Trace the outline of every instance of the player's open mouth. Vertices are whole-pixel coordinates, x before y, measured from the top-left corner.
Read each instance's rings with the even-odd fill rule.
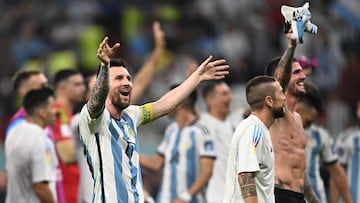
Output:
[[[130,91],[126,90],[124,91],[120,91],[120,94],[123,96],[129,96],[130,95]]]

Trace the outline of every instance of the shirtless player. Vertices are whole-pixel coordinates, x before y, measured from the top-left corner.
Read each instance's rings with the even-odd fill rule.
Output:
[[[267,66],[265,70],[265,75],[272,75],[276,77],[282,85],[285,92],[286,102],[286,113],[285,117],[276,119],[270,129],[271,136],[275,154],[275,202],[278,203],[287,202],[298,203],[305,203],[304,196],[309,203],[318,202],[318,201],[305,174],[306,164],[305,151],[306,143],[306,139],[300,115],[293,110],[299,96],[305,92],[304,85],[304,81],[306,77],[299,63],[293,60],[294,52],[297,44],[296,40],[290,40],[290,34],[288,34],[289,42],[288,47],[282,57],[278,57],[272,60]]]

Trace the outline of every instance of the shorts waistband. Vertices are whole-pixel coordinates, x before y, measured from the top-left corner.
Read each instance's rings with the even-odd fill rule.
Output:
[[[274,192],[276,196],[277,195],[281,195],[294,197],[294,198],[302,200],[304,199],[304,194],[302,193],[297,192],[293,191],[280,188],[276,187],[275,188]]]

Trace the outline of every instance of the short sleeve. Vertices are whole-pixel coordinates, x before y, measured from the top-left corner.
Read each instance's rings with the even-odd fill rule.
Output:
[[[31,167],[32,171],[32,183],[36,183],[44,181],[54,181],[55,177],[53,177],[53,165],[52,167],[53,162],[51,154],[51,152],[46,150],[46,141],[45,134],[38,136],[36,141],[35,141],[33,149],[31,153],[31,157],[32,163]]]
[[[240,139],[238,139],[239,143],[236,144],[238,144],[237,156],[237,173],[250,172],[256,172],[260,171],[259,164],[260,163],[259,156],[261,146],[260,146],[264,135],[263,130],[260,126],[256,125],[252,125],[248,127],[247,127],[243,134],[239,135],[234,135],[236,136],[240,136]],[[238,133],[240,132],[236,132],[234,133]]]
[[[200,136],[198,136],[198,143],[199,155],[202,157],[216,157],[215,140],[214,133],[207,127],[203,125],[200,125]]]
[[[81,134],[94,134],[98,132],[102,122],[102,120],[106,111],[106,109],[96,118],[92,119],[89,114],[87,107],[87,104],[85,104],[82,109],[80,115],[80,119],[79,126]]]
[[[342,164],[346,164],[348,161],[350,155],[348,147],[349,144],[347,143],[348,141],[346,134],[347,133],[343,133],[342,135],[341,133],[337,139],[335,146],[339,160],[340,163]]]
[[[325,129],[321,129],[320,131],[321,135],[322,143],[321,157],[324,162],[326,163],[330,163],[336,161],[338,158],[335,148],[334,140],[332,138],[329,134]]]

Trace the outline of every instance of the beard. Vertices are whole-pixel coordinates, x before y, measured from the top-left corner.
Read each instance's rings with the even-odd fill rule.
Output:
[[[275,108],[272,110],[273,116],[275,119],[278,118],[280,118],[284,116],[285,114],[285,107],[280,107],[282,108]]]
[[[122,98],[116,98],[118,99],[113,99],[112,102],[113,106],[119,111],[121,111],[128,107],[130,104],[130,99],[129,102],[124,102],[120,99]]]

